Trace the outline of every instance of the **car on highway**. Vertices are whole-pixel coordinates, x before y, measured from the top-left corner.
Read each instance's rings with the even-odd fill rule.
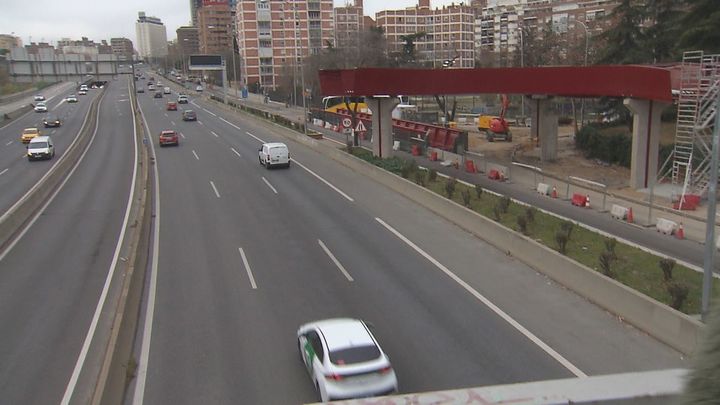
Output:
[[[274,143],[263,143],[259,149],[259,163],[269,169],[273,166],[284,166],[288,168],[290,167],[290,159],[288,147],[283,143],[276,142]]]
[[[143,87],[138,87],[136,91],[138,92],[136,93],[143,93],[145,92]]]
[[[48,136],[37,136],[30,141],[27,146],[27,156],[29,161],[37,160],[42,159],[50,159],[55,156],[55,152],[54,147],[52,139]]]
[[[49,114],[43,119],[43,123],[46,128],[49,127],[58,127],[62,125],[62,123],[59,117],[53,114]]]
[[[179,138],[177,132],[173,130],[162,130],[159,136],[159,146],[174,145],[179,147]]]
[[[81,86],[80,84],[80,89],[78,90],[82,91],[85,90],[83,91],[88,91],[88,86],[86,84],[82,84]]]
[[[182,114],[182,117],[183,121],[195,121],[197,120],[197,116],[194,110],[184,110]]]
[[[187,104],[188,102],[188,96],[183,94],[179,94],[181,95],[178,95],[178,99],[177,100],[178,104]]]
[[[199,86],[196,86],[196,90],[197,92],[201,92],[203,91],[203,87],[201,85],[197,85]]]
[[[169,111],[177,111],[177,104],[176,102],[168,101],[166,104],[166,109]]]
[[[45,97],[42,95],[35,95],[34,97],[34,101],[45,101]]]
[[[151,84],[148,84],[148,90],[151,91],[155,91],[156,88],[155,85]]]
[[[154,98],[162,98],[163,96],[162,92],[160,91],[158,91],[154,93]]]
[[[48,110],[46,103],[42,101],[35,103],[34,110],[36,112],[47,112]]]
[[[22,133],[21,136],[21,142],[24,143],[28,143],[34,138],[41,135],[41,133],[39,129],[35,127],[31,127],[29,128],[25,128]]]
[[[78,92],[78,95],[87,95],[87,90],[80,89]]]
[[[339,399],[349,399],[385,395],[396,392],[398,388],[397,378],[388,357],[383,351],[366,323],[362,320],[346,318],[337,318],[311,322],[300,326],[297,332],[298,346],[302,360],[323,402]]]
[[[78,99],[76,95],[74,94],[70,94],[72,95],[68,95],[65,99],[66,102],[71,103],[77,103],[78,101]]]
[[[164,87],[163,92],[165,94],[171,94],[171,91],[170,87]]]

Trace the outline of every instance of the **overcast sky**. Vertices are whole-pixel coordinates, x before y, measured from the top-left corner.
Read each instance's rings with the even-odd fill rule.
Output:
[[[176,37],[175,30],[180,26],[189,24],[190,19],[189,0],[10,0],[2,0],[0,7],[0,34],[11,34],[21,37],[23,44],[41,41],[55,43],[62,38],[80,39],[84,36],[97,42],[103,39],[108,40],[113,37],[129,37],[135,44],[135,23],[139,11],[145,11],[147,15],[160,18],[166,26],[169,41]],[[376,12],[385,9],[400,9],[416,5],[418,0],[364,0],[365,14],[374,17]],[[451,4],[453,0],[431,0],[431,7]],[[334,0],[335,6],[344,6],[347,0]]]

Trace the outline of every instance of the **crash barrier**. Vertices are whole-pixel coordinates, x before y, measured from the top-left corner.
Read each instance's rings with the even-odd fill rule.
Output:
[[[294,133],[286,136],[305,145],[356,171],[417,203],[467,231],[515,257],[529,266],[591,301],[686,355],[692,354],[697,347],[704,325],[699,321],[628,287],[604,275],[521,234],[418,185],[353,156],[334,146]]]
[[[0,118],[0,124],[5,125],[34,109],[32,105],[25,105],[13,111],[3,114]]]
[[[0,217],[0,251],[4,251],[19,234],[24,227],[44,204],[66,177],[89,143],[97,123],[98,107],[100,101],[104,95],[105,89],[102,89],[102,93],[94,99],[85,117],[79,132],[66,151],[45,175],[18,201]]]
[[[663,218],[657,218],[656,229],[657,231],[667,235],[673,235],[678,226],[676,222]]]
[[[542,183],[538,183],[536,191],[540,194],[541,194],[546,196],[550,194],[550,185],[548,184]]]
[[[617,204],[613,204],[611,210],[611,216],[614,218],[621,220],[626,220],[629,209],[626,207]]]
[[[571,200],[571,204],[575,206],[584,207],[587,205],[587,196],[579,193],[574,193]]]
[[[701,199],[699,195],[687,194],[680,197],[677,201],[673,203],[673,208],[677,210],[695,210],[700,203]]]

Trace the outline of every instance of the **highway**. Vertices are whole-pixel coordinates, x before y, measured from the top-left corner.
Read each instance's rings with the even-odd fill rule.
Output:
[[[47,102],[49,113],[40,113],[32,111],[0,128],[0,191],[0,216],[4,213],[17,201],[55,164],[75,138],[83,124],[92,101],[100,93],[98,89],[89,91],[87,96],[78,96],[78,103],[65,103],[65,96],[72,93],[74,89],[57,94]],[[26,155],[26,145],[19,140],[23,130],[29,127],[37,127],[43,135],[49,135],[55,143],[56,157],[50,160],[29,162]],[[54,128],[44,128],[42,119],[50,113],[57,115],[62,120],[62,126]]]
[[[0,339],[0,402],[7,404],[59,404],[68,388],[76,365],[79,361],[108,272],[114,261],[116,247],[125,215],[133,172],[134,156],[133,126],[126,80],[117,80],[108,87],[100,104],[98,128],[88,150],[74,171],[14,247],[0,254],[0,323],[3,327]],[[60,157],[47,162],[28,162],[22,156],[23,147],[17,141],[18,129],[35,122],[43,115],[32,113],[2,130],[0,162],[11,169],[1,179],[3,208],[33,182]],[[79,128],[92,97],[97,97],[101,90],[92,90],[75,105],[59,105],[54,99],[51,105],[66,121],[54,134],[59,154],[66,147]],[[78,385],[78,390],[70,390],[76,403],[86,403],[92,387]],[[90,349],[88,357],[97,358],[97,349]]]
[[[686,360],[673,351],[452,224],[359,174],[277,134],[278,129],[246,115],[235,116],[199,99],[179,107],[197,110],[199,122],[182,122],[179,111],[165,111],[166,98],[156,100],[146,93],[137,95],[155,148],[160,193],[156,209],[157,267],[151,269],[146,310],[138,338],[139,369],[126,403],[249,403],[278,404],[310,402],[318,399],[297,353],[295,330],[303,322],[330,317],[357,317],[373,323],[379,341],[395,366],[401,392],[414,392],[662,368],[687,367]],[[258,164],[257,150],[263,140],[288,142],[293,163],[291,168],[267,170]],[[181,132],[180,147],[158,148],[156,135],[165,128]]]

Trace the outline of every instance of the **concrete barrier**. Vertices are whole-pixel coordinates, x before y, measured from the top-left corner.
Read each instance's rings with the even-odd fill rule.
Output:
[[[656,225],[656,229],[657,231],[667,235],[672,235],[679,225],[675,222],[664,218],[658,218]]]
[[[296,133],[288,132],[288,137],[317,151],[408,198],[503,251],[508,252],[526,264],[612,313],[621,317],[627,322],[688,356],[694,352],[699,342],[704,325],[699,321],[628,287],[588,267],[494,221],[418,185],[353,156],[334,146],[317,141]]]
[[[34,109],[32,105],[26,105],[8,113],[3,114],[0,118],[0,125],[5,125],[18,118],[30,111]]]
[[[617,204],[613,204],[611,210],[611,217],[621,220],[626,220],[629,209],[627,207],[621,206]]]
[[[538,183],[536,191],[540,194],[548,196],[550,192],[550,188],[549,184],[542,183]]]

